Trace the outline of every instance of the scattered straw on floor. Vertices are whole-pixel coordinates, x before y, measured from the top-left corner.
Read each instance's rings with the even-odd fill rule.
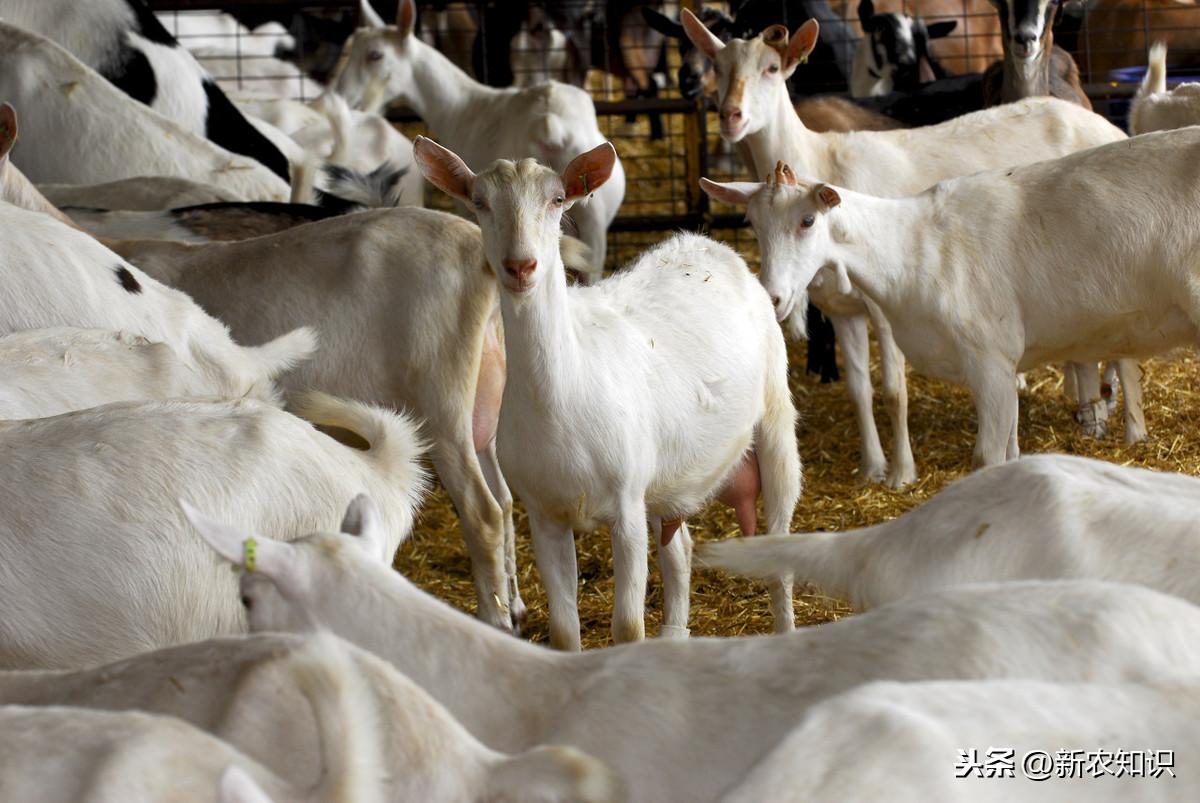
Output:
[[[823,385],[803,373],[803,345],[793,349],[791,383],[800,417],[798,435],[805,471],[805,490],[792,522],[794,531],[838,531],[891,519],[914,507],[969,471],[974,437],[974,410],[967,390],[909,372],[910,430],[921,479],[902,492],[858,483],[859,451],[857,429],[843,383]],[[1049,368],[1032,372],[1021,400],[1020,434],[1023,453],[1059,452],[1089,456],[1117,463],[1200,475],[1200,405],[1200,357],[1189,350],[1143,363],[1148,441],[1125,447],[1119,409],[1110,422],[1110,434],[1100,442],[1083,437],[1062,394],[1060,372]],[[474,611],[474,594],[467,556],[449,498],[440,490],[427,502],[409,542],[401,548],[395,567],[422,587],[463,610]],[[693,635],[739,635],[772,631],[765,590],[758,584],[698,568],[693,574],[690,624]],[[577,534],[580,576],[579,604],[585,647],[608,645],[613,586],[610,544],[606,532]],[[519,556],[522,594],[530,610],[525,633],[536,642],[548,639],[546,602],[533,561],[525,516],[518,510]],[[846,604],[808,588],[796,596],[797,625],[815,625],[850,613]],[[737,527],[731,512],[717,503],[689,521],[697,542],[735,536]],[[661,608],[661,583],[652,570],[647,605],[647,634],[657,633]],[[885,413],[877,400],[876,411],[886,449],[891,440]]]

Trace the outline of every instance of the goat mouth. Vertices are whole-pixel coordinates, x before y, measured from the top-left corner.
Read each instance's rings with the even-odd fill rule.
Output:
[[[720,126],[721,136],[731,142],[735,142],[740,139],[746,128],[746,123],[744,118],[735,123],[729,123],[723,120]]]
[[[796,304],[795,294],[793,294],[775,306],[775,313],[778,323],[783,323],[794,311]]]

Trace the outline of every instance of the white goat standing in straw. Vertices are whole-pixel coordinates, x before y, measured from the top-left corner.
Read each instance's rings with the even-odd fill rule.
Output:
[[[769,298],[740,257],[727,247],[698,235],[679,235],[642,255],[630,268],[592,288],[568,288],[558,242],[561,217],[570,206],[605,184],[617,163],[616,150],[608,142],[575,158],[561,175],[533,160],[498,161],[477,177],[458,156],[427,139],[418,138],[414,154],[428,181],[476,209],[487,258],[499,280],[508,374],[501,406],[497,444],[503,471],[528,510],[537,562],[549,597],[552,645],[578,650],[577,575],[573,530],[611,524],[616,582],[613,634],[618,642],[643,638],[648,516],[662,533],[658,557],[664,580],[664,635],[686,635],[691,549],[686,527],[672,539],[676,518],[695,512],[724,487],[746,490],[758,484],[741,481],[760,467],[770,532],[786,532],[801,485],[785,347]],[[772,583],[772,608],[778,630],[793,627],[789,579]],[[756,444],[758,461],[744,459]]]

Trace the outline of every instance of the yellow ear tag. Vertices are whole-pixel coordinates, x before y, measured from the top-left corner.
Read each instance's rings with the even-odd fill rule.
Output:
[[[243,564],[247,572],[252,573],[256,572],[256,553],[257,543],[253,537],[247,537],[243,543],[244,553]]]
[[[589,194],[590,191],[588,187],[588,176],[585,172],[581,177],[581,181],[583,186],[584,194],[585,195]]]
[[[799,60],[799,65],[803,65],[807,64],[808,56],[807,54],[802,56]]]

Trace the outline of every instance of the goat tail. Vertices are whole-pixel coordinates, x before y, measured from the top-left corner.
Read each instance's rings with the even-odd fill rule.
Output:
[[[1166,61],[1167,47],[1166,43],[1160,40],[1155,42],[1150,49],[1147,70],[1137,94],[1141,96],[1165,92],[1167,88],[1166,81]]]
[[[786,348],[782,334],[772,317],[770,324],[764,413],[759,422],[755,446],[759,468],[764,506],[769,533],[785,533],[789,531],[791,518],[802,489],[802,470],[795,430],[797,416],[789,387]]]
[[[408,497],[414,511],[428,487],[428,477],[421,461],[428,448],[420,433],[419,424],[407,414],[395,412],[353,400],[339,398],[317,391],[308,391],[295,400],[294,411],[297,415],[313,424],[345,430],[367,443],[366,455],[378,464],[382,473],[389,478],[389,483],[408,490]]]
[[[799,579],[816,584],[827,594],[851,599],[855,581],[862,570],[862,539],[855,534],[817,532],[735,538],[699,545],[695,557],[699,564],[740,576],[771,580],[784,574],[793,574]]]
[[[313,161],[306,159],[293,162],[290,167],[291,182],[289,199],[292,204],[314,204],[316,199],[315,188],[316,167]]]
[[[382,729],[368,685],[343,643],[331,634],[323,632],[312,637],[296,656],[291,671],[298,688],[310,705],[315,719],[325,766],[324,777],[312,791],[311,799],[331,803],[382,803],[385,771],[381,746]]]
[[[295,329],[261,345],[248,348],[264,375],[273,379],[311,357],[318,349],[318,335],[314,329],[306,326]]]
[[[350,148],[349,133],[351,125],[350,107],[343,97],[331,91],[325,91],[313,105],[329,121],[333,144],[333,149],[327,160],[331,163],[341,165],[346,164]]]

